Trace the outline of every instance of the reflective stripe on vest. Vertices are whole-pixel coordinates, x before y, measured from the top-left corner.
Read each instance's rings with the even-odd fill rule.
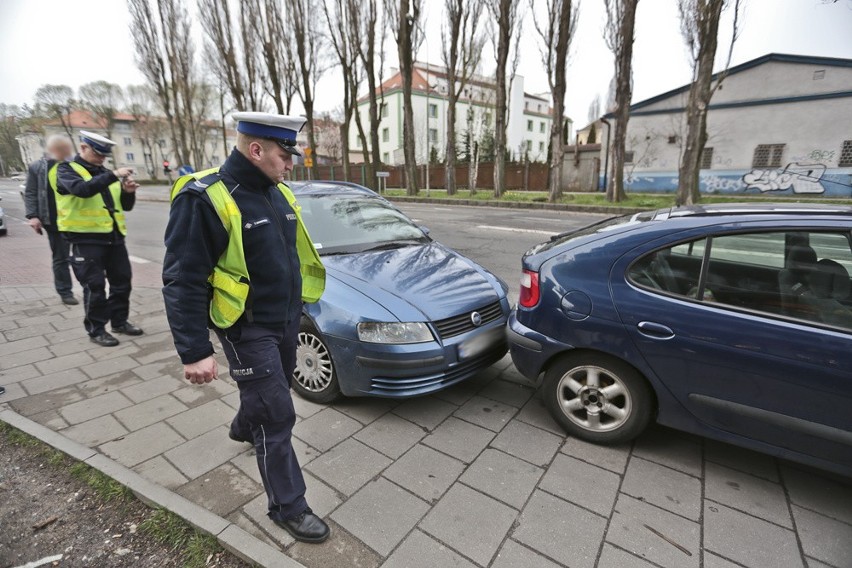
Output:
[[[113,231],[113,217],[108,210],[102,195],[98,194],[88,198],[83,198],[70,194],[62,194],[58,193],[57,163],[48,171],[48,181],[55,194],[57,213],[57,229],[61,232],[86,233],[109,233]],[[109,185],[115,207],[114,216],[119,232],[123,235],[127,234],[124,212],[121,208],[121,183],[117,181]],[[87,182],[94,177],[80,164],[72,161],[66,163]]]
[[[245,311],[250,289],[250,281],[243,249],[241,211],[223,182],[219,179],[204,189],[229,236],[228,245],[220,257],[208,280],[213,289],[213,296],[210,306],[210,319],[218,328],[227,329],[237,322]],[[301,208],[289,188],[283,184],[278,184],[278,188],[287,200],[296,215],[297,225],[296,249],[299,258],[302,281],[302,300],[307,303],[313,303],[319,300],[325,288],[325,269],[301,218]],[[172,201],[188,183],[200,180],[218,172],[217,167],[178,178],[173,185],[170,196]]]

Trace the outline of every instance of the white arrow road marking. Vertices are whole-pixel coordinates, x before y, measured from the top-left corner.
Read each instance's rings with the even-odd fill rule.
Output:
[[[130,261],[139,264],[146,264],[152,262],[148,260],[138,257],[132,255],[128,255],[130,256],[128,257]]]
[[[525,233],[538,234],[550,236],[557,234],[556,232],[551,231],[547,231],[532,229],[526,229],[510,227],[505,227],[485,225],[479,225],[476,227],[480,229],[491,230],[505,231],[512,232]]]

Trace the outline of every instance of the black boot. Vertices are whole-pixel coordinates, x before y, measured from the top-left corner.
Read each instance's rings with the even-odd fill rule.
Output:
[[[320,543],[326,540],[330,534],[330,529],[326,523],[308,508],[295,518],[286,520],[272,519],[275,524],[284,529],[293,536],[296,540],[309,543]]]
[[[101,346],[108,347],[116,346],[120,343],[116,338],[107,332],[105,330],[99,334],[90,336],[90,340],[95,343]]]
[[[112,329],[113,332],[132,336],[138,336],[143,334],[143,330],[140,328],[129,322],[125,322],[124,324],[117,326],[113,326]]]

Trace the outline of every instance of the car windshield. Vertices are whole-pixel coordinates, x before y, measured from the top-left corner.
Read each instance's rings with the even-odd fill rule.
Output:
[[[422,230],[407,217],[383,199],[364,195],[350,194],[320,195],[299,195],[299,202],[302,207],[302,217],[316,248],[321,255],[350,253],[392,248],[430,241]]]

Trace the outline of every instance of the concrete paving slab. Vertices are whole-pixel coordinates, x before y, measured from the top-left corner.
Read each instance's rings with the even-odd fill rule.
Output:
[[[107,375],[123,371],[128,371],[138,366],[135,360],[126,355],[118,356],[113,358],[103,359],[110,354],[98,352],[95,357],[97,362],[81,366],[80,370],[93,379],[99,378]]]
[[[112,441],[100,446],[100,450],[108,456],[128,467],[134,466],[181,444],[185,441],[180,435],[164,423],[157,423],[145,428],[128,434],[121,439]]]
[[[322,453],[294,436],[292,439],[292,443],[298,459],[299,464],[303,467],[312,461]]]
[[[312,446],[322,451],[327,451],[362,428],[361,423],[332,408],[327,408],[298,423],[293,430],[293,434]]]
[[[426,435],[425,429],[393,414],[386,414],[354,434],[354,438],[393,459],[398,458],[410,449]]]
[[[565,436],[565,432],[552,418],[541,400],[539,394],[531,398],[523,407],[516,417],[519,420],[547,431],[559,436]]]
[[[315,514],[321,517],[326,517],[340,505],[345,500],[345,496],[341,494],[308,472],[302,472],[306,486],[306,498],[309,505]]]
[[[394,408],[400,403],[392,399],[375,398],[359,397],[357,398],[345,398],[334,403],[333,408],[357,420],[363,424],[368,425]]]
[[[424,439],[423,443],[467,463],[472,462],[476,457],[489,443],[495,436],[494,432],[452,417],[445,421],[428,436]]]
[[[534,393],[534,389],[517,383],[503,380],[495,380],[478,392],[478,395],[519,409],[525,405]]]
[[[349,496],[353,494],[361,487],[376,476],[390,464],[391,460],[365,445],[353,439],[348,439],[308,464],[305,468],[320,479],[345,495]]]
[[[640,499],[667,510],[695,521],[699,520],[701,513],[701,480],[667,467],[634,456],[629,463],[621,489],[624,493]]]
[[[803,566],[794,532],[779,526],[734,510],[723,505],[707,500],[704,505],[704,545],[706,549],[751,568],[770,566],[774,568],[798,568]]]
[[[115,412],[114,417],[125,426],[128,430],[132,431],[140,429],[178,414],[187,410],[186,406],[170,395],[163,395]]]
[[[291,545],[296,541],[283,529],[277,526],[268,516],[268,500],[267,495],[263,492],[253,499],[242,508],[242,512],[254,523],[267,534],[272,541],[278,543],[283,548]]]
[[[240,508],[263,491],[262,486],[257,483],[233,465],[226,463],[196,478],[177,489],[177,493],[198,504],[216,514],[224,517]]]
[[[139,378],[129,373],[123,372],[96,379],[92,379],[77,383],[77,388],[88,398],[119,390],[143,382]]]
[[[242,510],[229,514],[226,518],[228,520],[256,538],[270,546],[276,549],[280,549],[279,543],[275,541],[246,515]]]
[[[707,439],[705,443],[705,454],[706,460],[774,482],[779,482],[778,466],[776,460],[771,456],[717,441]]]
[[[519,510],[522,508],[538,483],[543,473],[542,469],[510,455],[494,449],[485,449],[460,477],[460,481],[482,492]]]
[[[44,347],[39,347],[34,349],[19,352],[0,358],[0,370],[7,371],[41,361],[54,357],[51,351]],[[11,345],[13,342],[4,345]]]
[[[782,469],[784,483],[789,493],[791,502],[802,507],[842,521],[852,526],[852,483],[841,483],[818,472],[785,465]]]
[[[491,568],[558,568],[557,564],[528,548],[510,539],[507,539],[491,565]]]
[[[3,383],[2,386],[7,390],[4,394],[0,396],[0,404],[10,402],[22,398],[27,397],[28,393],[23,388],[19,382],[12,382],[10,383]]]
[[[164,376],[138,383],[126,388],[121,389],[122,393],[135,403],[139,403],[171,392],[179,388],[183,384],[181,380],[171,377]]]
[[[606,536],[606,541],[622,549],[665,568],[697,568],[700,563],[701,528],[699,524],[689,521],[684,518],[624,494],[620,494],[615,507]]]
[[[111,415],[108,414],[61,430],[61,433],[69,438],[89,447],[93,447],[124,436],[128,433],[128,430]]]
[[[609,516],[615,502],[621,481],[620,477],[612,472],[559,453],[554,460],[541,482],[540,488],[561,498],[582,506],[605,517]]]
[[[331,514],[331,518],[342,527],[384,557],[388,556],[392,551],[412,529],[428,510],[429,506],[423,501],[388,481],[380,478],[362,488]]]
[[[217,538],[222,546],[244,560],[250,563],[255,563],[268,568],[300,568],[301,564],[292,560],[282,552],[258,540],[236,525],[230,524]]]
[[[621,474],[625,472],[631,449],[631,444],[607,446],[592,444],[573,437],[567,437],[560,451],[565,454],[605,469]]]
[[[29,364],[0,371],[0,380],[2,380],[4,384],[8,383],[26,381],[24,380],[35,378],[41,376],[38,370],[33,364]]]
[[[546,556],[563,564],[579,568],[592,568],[595,564],[600,544],[606,529],[606,519],[565,501],[541,491],[536,491],[524,509],[513,535],[514,539]]]
[[[30,419],[55,431],[59,431],[69,426],[69,424],[61,417],[57,411],[54,410],[50,410],[45,412],[30,416]]]
[[[294,394],[292,398],[297,415],[302,418],[307,418],[329,407],[327,405],[317,404],[302,398],[299,396]]]
[[[7,343],[0,344],[0,359],[7,359],[10,361],[16,357],[11,357],[19,353],[47,346],[49,342],[41,336],[37,336],[16,340],[7,339]]]
[[[702,460],[702,449],[700,443],[680,432],[654,425],[636,440],[634,444],[634,455],[635,455],[696,477],[701,476]]]
[[[25,416],[30,416],[49,411],[59,411],[65,406],[82,400],[86,397],[78,390],[72,386],[70,387],[64,387],[12,401],[10,405],[18,412]]]
[[[174,490],[188,482],[188,478],[186,477],[163,457],[159,455],[132,468],[145,478],[153,482],[166,488]]]
[[[453,404],[457,406],[463,405],[471,398],[476,395],[477,391],[484,386],[468,380],[457,384],[445,390],[433,394],[432,396]]]
[[[475,568],[475,565],[454,551],[419,530],[414,530],[393,553],[382,566],[386,568]]]
[[[287,550],[288,554],[294,559],[303,563],[309,568],[377,568],[381,565],[382,559],[378,554],[332,521],[328,523],[331,530],[331,535],[327,541],[321,544],[296,543]]]
[[[517,511],[494,499],[460,484],[456,484],[447,493],[432,509],[419,526],[423,530],[483,566],[488,565],[496,553],[517,517]]]
[[[473,397],[455,412],[454,416],[490,430],[497,432],[501,431],[517,412],[517,408],[492,400],[478,396]]]
[[[849,547],[852,542],[852,525],[831,518],[797,506],[793,506],[793,513],[803,549],[806,555],[825,563],[836,566],[852,566],[852,556],[849,552]]]
[[[86,399],[66,406],[61,409],[60,413],[66,421],[73,425],[101,416],[114,412],[132,405],[132,402],[119,392],[110,392],[95,397]]]
[[[187,439],[191,439],[223,425],[229,425],[234,417],[234,409],[217,399],[191,409],[184,406],[184,411],[166,419],[167,423]]]
[[[707,462],[705,473],[705,498],[710,499],[763,519],[792,529],[793,527],[786,496],[781,485],[710,462]]]
[[[407,400],[393,410],[394,414],[402,417],[431,431],[433,430],[458,408],[457,406],[448,402],[432,397],[425,397]]]
[[[715,554],[709,552],[705,550],[703,554],[704,568],[740,568],[740,565],[734,563]]]
[[[655,568],[653,564],[631,554],[606,542],[603,547],[599,561],[596,568]]]
[[[562,443],[562,438],[518,420],[511,420],[491,443],[491,446],[514,456],[525,460],[535,465],[544,467],[551,461]]]
[[[20,385],[24,388],[29,395],[35,395],[63,387],[83,383],[89,380],[88,376],[75,368],[71,368],[46,375],[39,375],[20,381]]]
[[[220,427],[183,443],[165,452],[164,456],[185,475],[193,479],[200,476],[221,465],[243,452],[245,448],[244,444],[233,441],[228,438],[226,427]]]
[[[462,462],[419,443],[384,471],[384,476],[430,503],[436,502],[456,480],[466,467]]]

